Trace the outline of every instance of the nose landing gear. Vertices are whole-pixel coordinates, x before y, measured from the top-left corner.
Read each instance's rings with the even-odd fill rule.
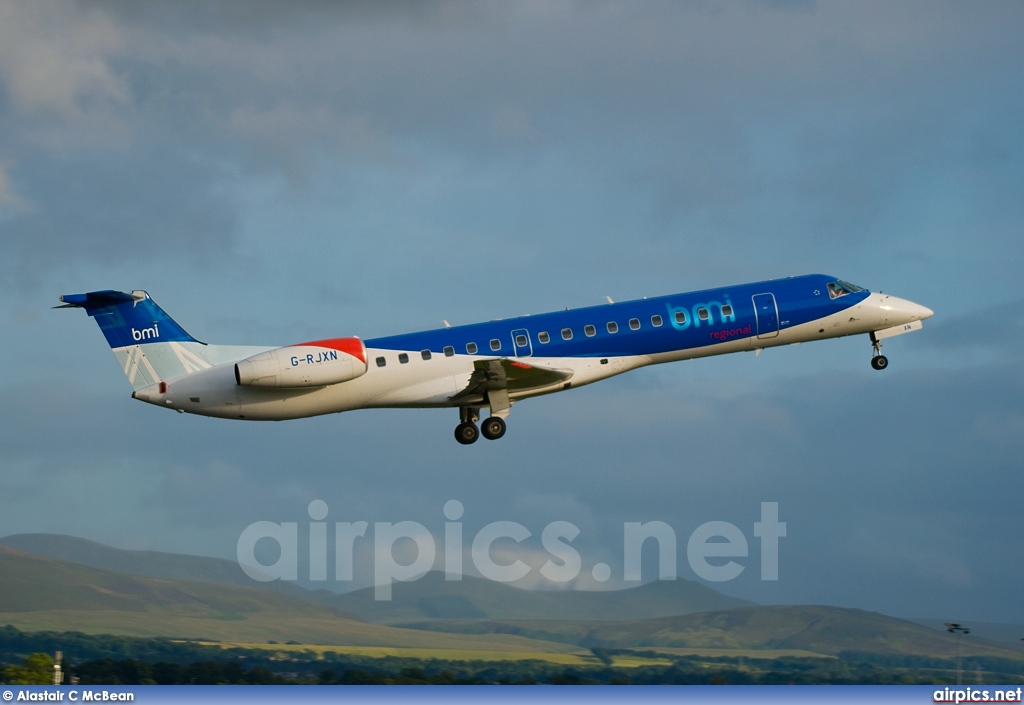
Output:
[[[888,365],[888,360],[885,356],[881,354],[881,348],[882,344],[872,331],[870,337],[872,342],[873,354],[871,361],[872,368],[876,370],[884,370]]]

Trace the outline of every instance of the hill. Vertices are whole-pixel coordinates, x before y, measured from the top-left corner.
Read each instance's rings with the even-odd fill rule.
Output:
[[[489,621],[485,620],[433,621],[410,625],[419,628],[474,634],[513,634],[531,638],[570,643],[589,648],[667,649],[675,652],[691,650],[796,651],[835,656],[845,652],[857,652],[893,655],[918,655],[948,658],[956,652],[954,636],[916,623],[862,610],[822,606],[757,606],[663,618],[625,622],[539,621]],[[1020,650],[997,642],[975,639],[962,642],[963,654],[1021,658]]]
[[[488,619],[505,620],[538,619],[633,620],[750,606],[751,602],[726,596],[696,582],[684,580],[654,582],[628,589],[611,591],[527,590],[468,575],[461,581],[446,581],[441,572],[432,572],[413,582],[394,584],[391,602],[376,601],[372,587],[340,595],[326,590],[306,590],[293,583],[252,581],[233,561],[152,551],[135,551],[114,548],[80,538],[50,534],[23,534],[0,538],[0,544],[23,551],[102,569],[139,576],[241,586],[264,590],[273,590],[299,599],[316,602],[354,615],[365,621],[391,625],[437,619]]]
[[[431,572],[416,581],[393,584],[393,596],[390,602],[375,601],[372,588],[337,596],[330,602],[334,606],[367,621],[385,624],[396,624],[444,619],[539,620],[585,620],[590,621],[631,620],[748,606],[753,603],[723,595],[696,582],[684,580],[654,582],[628,589],[608,591],[526,590],[480,578],[466,576],[460,581],[446,581],[442,572]]]
[[[0,546],[6,546],[28,553],[115,572],[139,576],[267,589],[300,598],[328,602],[334,594],[326,591],[306,590],[296,584],[278,581],[262,583],[253,580],[232,560],[155,551],[119,549],[85,539],[65,535],[38,533],[10,535],[0,539]]]
[[[111,610],[144,612],[155,607],[181,610],[210,615],[236,615],[266,611],[273,611],[303,616],[339,615],[335,609],[264,590],[186,581],[147,578],[93,568],[78,564],[22,552],[6,546],[0,546],[0,610],[13,613],[64,610],[92,611]]]
[[[85,633],[169,637],[245,643],[275,641],[331,645],[536,652],[576,652],[575,647],[531,640],[512,635],[465,636],[458,634],[440,634],[368,624],[330,607],[257,588],[132,576],[26,553],[0,545],[0,625],[8,624],[25,631],[80,631]]]
[[[292,584],[255,583],[231,561],[148,551],[125,551],[70,537],[36,534],[0,539],[0,622],[28,631],[44,630],[200,639],[231,643],[293,642],[354,647],[538,653],[577,653],[590,648],[655,649],[669,653],[718,651],[836,655],[843,652],[948,657],[955,652],[954,636],[923,625],[865,611],[821,606],[759,606],[720,594],[691,580],[661,581],[619,591],[531,591],[468,576],[461,581],[446,581],[442,573],[429,573],[417,581],[394,584],[392,602],[376,602],[372,588],[341,595],[322,590],[309,591]],[[1020,659],[1019,646],[972,637],[962,642],[964,653]],[[9,547],[13,544],[47,551],[60,557],[40,556]]]

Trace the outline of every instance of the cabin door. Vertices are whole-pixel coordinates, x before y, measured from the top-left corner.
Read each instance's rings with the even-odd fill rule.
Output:
[[[757,335],[759,339],[775,337],[779,332],[779,317],[777,303],[772,293],[756,294],[752,297],[755,313],[757,328]]]

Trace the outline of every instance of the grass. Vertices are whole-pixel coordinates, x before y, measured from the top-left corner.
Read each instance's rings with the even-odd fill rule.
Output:
[[[323,659],[328,654],[378,658],[395,657],[425,660],[502,662],[534,660],[563,665],[600,665],[601,661],[588,652],[564,653],[494,650],[467,650],[436,648],[408,648],[291,644],[197,642],[204,645],[220,647],[226,649],[234,648],[271,651],[284,657],[301,656]],[[615,655],[612,666],[625,668],[643,666],[672,665],[672,660],[636,655]]]
[[[633,649],[644,652],[651,651],[673,656],[726,657],[739,657],[753,659],[806,658],[836,659],[836,656],[797,649],[739,649],[717,648],[680,648],[651,646]]]
[[[23,631],[79,631],[84,633],[147,637],[167,637],[179,639],[199,639],[227,643],[264,643],[269,640],[322,645],[328,649],[337,647],[439,649],[458,651],[491,651],[545,653],[583,653],[587,650],[574,645],[550,642],[513,635],[490,634],[480,635],[446,634],[381,626],[340,618],[263,614],[246,616],[242,619],[224,619],[217,616],[197,616],[160,610],[149,612],[128,612],[97,610],[84,611],[54,610],[55,611],[0,613],[0,624],[9,624]]]

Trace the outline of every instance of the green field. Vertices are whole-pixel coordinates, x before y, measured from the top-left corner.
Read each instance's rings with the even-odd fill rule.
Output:
[[[461,651],[470,650],[557,653],[578,653],[582,649],[574,645],[536,640],[518,636],[497,634],[477,635],[448,634],[395,628],[338,618],[299,618],[288,615],[261,614],[247,616],[243,619],[220,619],[213,617],[199,617],[166,611],[140,612],[97,611],[47,611],[39,612],[0,613],[0,624],[8,624],[24,631],[78,631],[83,633],[197,639],[229,643],[295,642],[338,647],[345,646],[388,648],[437,648]]]
[[[480,636],[487,634],[511,634],[548,642],[559,642],[593,648],[672,650],[678,653],[737,655],[766,658],[771,653],[806,656],[835,656],[845,652],[948,657],[956,651],[956,639],[952,635],[911,622],[860,610],[820,606],[763,606],[643,620],[589,622],[568,620],[438,620],[405,625],[417,629]],[[992,656],[1021,660],[1024,655],[1015,645],[972,638],[961,645],[963,655]]]
[[[796,649],[731,649],[697,648],[649,647],[631,649],[640,652],[655,652],[669,656],[694,656],[712,658],[738,658],[757,659],[808,658],[835,659],[835,656]]]
[[[362,656],[374,658],[384,658],[388,657],[461,662],[509,662],[533,660],[562,665],[585,666],[602,665],[601,661],[588,651],[578,650],[573,653],[565,653],[495,650],[461,650],[441,648],[402,648],[293,644],[198,642],[203,645],[227,649],[236,648],[250,650],[260,650],[278,654],[283,658],[295,658],[299,656],[314,659],[323,659],[327,653],[339,656]],[[614,667],[629,667],[671,665],[672,660],[639,655],[614,655],[611,662]]]

